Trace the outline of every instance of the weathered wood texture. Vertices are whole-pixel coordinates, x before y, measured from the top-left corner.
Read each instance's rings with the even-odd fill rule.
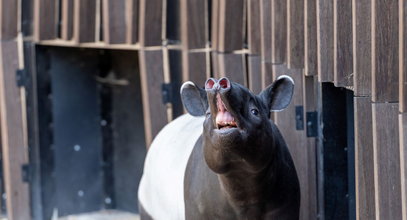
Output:
[[[366,220],[375,219],[375,197],[374,180],[374,164],[373,151],[372,110],[370,97],[354,97],[354,107],[355,153],[355,175],[356,211],[357,219]]]
[[[126,0],[126,25],[127,29],[126,36],[126,43],[129,44],[133,44],[137,42],[138,40],[138,32],[139,32],[138,28],[138,24],[139,18],[138,19],[139,11],[139,0]]]
[[[372,105],[373,125],[373,144],[374,166],[375,203],[375,211],[376,219],[393,219],[395,220],[402,219],[401,194],[400,163],[400,158],[398,120],[398,104],[390,103],[375,103]]]
[[[279,0],[272,0],[272,7],[271,5],[272,10],[271,14],[272,18],[272,37],[271,35],[272,43],[272,62],[278,64],[285,63],[287,54],[287,2]]]
[[[17,20],[18,12],[18,2],[14,0],[4,0],[0,1],[0,39],[3,40],[9,40],[15,38],[17,35],[18,23],[17,25],[18,18]]]
[[[371,34],[371,0],[353,0],[352,6],[353,26],[353,68],[354,92],[355,96],[371,96],[371,53],[372,49]]]
[[[57,36],[57,17],[58,19],[57,12],[57,1],[53,0],[36,0],[34,6],[34,37],[36,41],[43,40],[55,39]]]
[[[262,88],[261,66],[261,57],[259,56],[247,56],[248,70],[248,87],[253,93],[258,94],[261,92]]]
[[[127,30],[126,21],[127,14],[126,7],[126,0],[103,0],[103,27],[103,33],[104,37],[103,38],[106,43],[110,44],[125,43],[126,41],[127,33],[126,35]]]
[[[336,86],[340,87],[353,86],[353,67],[352,34],[352,0],[335,0],[334,3],[334,82]]]
[[[400,0],[399,3],[399,32],[400,30],[399,37],[399,79],[399,94],[400,108],[400,112],[407,112],[407,2],[404,0]]]
[[[269,85],[273,82],[273,67],[272,63],[268,62],[261,62],[261,65],[262,89],[266,88]]]
[[[207,33],[206,24],[207,14],[205,10],[207,2],[200,0],[180,0],[181,6],[181,41],[184,47],[189,49],[204,48],[206,44],[207,40]]]
[[[162,28],[163,0],[140,0],[139,19],[139,42],[141,46],[162,46]]]
[[[318,67],[317,58],[317,22],[316,5],[316,1],[312,0],[304,0],[304,39],[304,63],[304,74],[308,76],[317,74]]]
[[[324,82],[334,82],[334,36],[333,29],[334,25],[333,20],[333,0],[317,0],[317,39],[318,44],[317,48],[318,60],[318,71],[319,81]]]
[[[247,15],[248,13],[247,20],[248,18],[247,23],[248,28],[247,32],[248,36],[248,46],[249,52],[250,54],[259,55],[261,52],[261,22],[260,24],[261,18],[261,1],[263,0],[247,0]]]
[[[400,164],[401,173],[401,185],[402,209],[403,220],[407,219],[407,162],[406,164],[407,156],[407,114],[405,113],[401,113],[403,114],[399,114],[399,121],[400,143],[400,159],[401,165]]]
[[[28,162],[28,150],[25,141],[26,139],[23,125],[24,121],[22,109],[22,102],[20,90],[16,85],[16,77],[15,73],[18,68],[19,64],[17,44],[15,41],[0,42],[0,92],[1,130],[2,148],[3,174],[5,186],[5,191],[7,195],[6,205],[7,207],[8,219],[13,220],[25,220],[30,219],[29,190],[27,183],[22,182],[22,173],[21,166]]]
[[[183,59],[182,80],[183,82],[190,81],[194,82],[195,83],[200,86],[204,84],[207,78],[209,78],[208,72],[207,56],[206,52],[193,52],[183,51],[182,58]]]
[[[263,62],[271,62],[272,52],[272,34],[271,30],[272,26],[271,19],[271,6],[272,0],[260,0],[260,30],[261,36],[260,40],[261,46],[261,58]]]
[[[398,102],[398,89],[399,83],[398,79],[399,67],[398,63],[399,59],[398,46],[398,1],[392,1],[379,0],[375,1],[372,1],[372,99],[376,102]]]
[[[304,68],[304,0],[288,0],[287,3],[287,60],[288,68]]]
[[[246,68],[245,63],[245,55],[243,54],[221,53],[217,54],[218,59],[219,77],[228,77],[234,81],[243,85],[247,86]]]
[[[211,23],[211,37],[210,42],[211,40],[211,47],[213,50],[217,50],[218,46],[218,40],[219,22],[219,4],[220,0],[212,0],[211,13],[211,19],[210,17]]]
[[[162,50],[140,50],[139,53],[140,77],[141,77],[142,93],[143,108],[146,140],[146,145],[149,147],[154,137],[164,125],[168,122],[167,115],[167,109],[161,98],[162,97],[161,90],[162,84],[164,83],[163,60],[163,54]]]
[[[73,40],[78,43],[89,42],[94,42],[96,39],[96,1],[92,0],[74,0],[74,27]]]
[[[244,0],[220,0],[219,3],[219,13],[218,36],[218,43],[217,47],[218,51],[223,52],[230,52],[235,50],[239,50],[243,48],[243,39],[244,31],[243,33],[244,5]]]
[[[61,14],[62,12],[61,18],[62,16],[61,27],[61,38],[68,41],[72,39],[73,33],[73,28],[74,18],[73,20],[74,12],[74,0],[62,0],[62,7]]]

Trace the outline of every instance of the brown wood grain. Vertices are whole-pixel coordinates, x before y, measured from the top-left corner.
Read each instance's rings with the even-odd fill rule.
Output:
[[[372,49],[371,34],[371,0],[353,0],[352,8],[353,14],[353,54],[354,92],[355,96],[371,96],[371,54]]]
[[[218,48],[218,41],[219,23],[219,4],[220,0],[212,0],[211,13],[211,46],[212,50],[217,50]]]
[[[272,29],[271,14],[271,6],[272,0],[260,0],[260,34],[261,34],[260,38],[261,54],[261,58],[263,62],[271,62],[272,52],[272,34],[271,27]]]
[[[162,27],[163,23],[162,19],[163,1],[161,0],[140,0],[139,19],[139,42],[141,46],[162,46]]]
[[[133,44],[137,42],[138,40],[138,25],[139,5],[139,0],[126,0],[126,30],[127,28],[126,35],[126,43],[129,44]]]
[[[249,88],[253,93],[258,94],[262,91],[262,81],[261,62],[261,57],[259,56],[255,56],[249,55],[248,57],[247,55],[248,71],[248,80]]]
[[[181,6],[181,41],[183,46],[188,49],[204,48],[206,44],[207,40],[207,35],[205,19],[206,21],[206,16],[207,15],[205,11],[207,2],[200,0],[180,0]]]
[[[372,125],[372,110],[370,97],[354,97],[354,113],[355,147],[355,182],[356,204],[356,213],[357,219],[364,220],[375,219],[375,197],[374,180],[374,168]]]
[[[249,53],[255,55],[260,55],[261,51],[261,28],[260,17],[261,13],[260,9],[261,1],[263,0],[247,0],[247,11],[248,17],[247,15],[248,23],[248,45]]]
[[[183,82],[187,81],[191,81],[195,83],[197,85],[204,85],[205,81],[210,77],[207,75],[208,71],[207,58],[207,52],[193,52],[183,51],[183,55],[182,53],[183,59],[182,80]]]
[[[241,50],[243,47],[243,37],[244,33],[243,30],[244,8],[244,0],[221,0],[219,3],[219,14],[218,37],[218,51],[223,52],[231,52],[235,50]]]
[[[312,0],[304,0],[304,24],[305,22],[304,31],[304,39],[305,37],[304,46],[304,58],[305,62],[304,67],[304,74],[308,76],[315,75],[317,74],[318,67],[317,64],[317,22],[316,5],[316,1]]]
[[[220,77],[219,70],[219,66],[218,53],[216,52],[211,52],[211,76],[217,79],[218,78]]]
[[[398,76],[399,70],[398,60],[399,62],[398,43],[398,1],[376,0],[378,1],[372,1],[372,74],[372,99],[376,102],[398,102],[398,95],[399,80]]]
[[[17,20],[18,12],[18,1],[12,0],[4,0],[0,1],[0,39],[3,40],[9,40],[14,38],[17,37],[18,23],[17,25],[18,18]]]
[[[244,54],[222,53],[217,54],[218,59],[219,77],[227,77],[232,81],[236,82],[247,87],[247,81],[246,72],[245,59]]]
[[[407,160],[407,115],[406,113],[403,113],[399,114],[399,121],[400,143],[400,159],[401,165],[400,164],[401,173],[401,190],[402,196],[401,194],[402,200],[402,211],[403,219],[407,219]]]
[[[400,163],[399,135],[398,124],[398,104],[394,103],[375,103],[372,105],[373,125],[373,143],[374,165],[375,201],[375,205],[376,219],[390,219],[397,220],[402,219],[401,194]]]
[[[407,2],[404,0],[400,0],[399,3],[399,17],[400,15],[399,24],[399,29],[400,33],[399,38],[399,56],[400,54],[399,61],[399,96],[400,108],[400,112],[407,112]]]
[[[273,64],[269,62],[261,62],[261,75],[262,89],[264,89],[268,86],[273,82]]]
[[[333,82],[334,80],[334,36],[333,29],[334,25],[333,20],[333,0],[317,0],[317,43],[318,71],[319,81],[324,82]]]
[[[272,38],[271,36],[272,42],[272,63],[277,64],[286,63],[287,49],[287,1],[276,0],[272,0],[272,7],[271,5],[272,13],[271,11],[272,17]]]
[[[34,4],[34,37],[35,41],[54,39],[57,37],[57,21],[56,0],[37,0]]]
[[[94,42],[96,39],[96,2],[93,0],[74,0],[74,30],[73,37],[74,41],[78,43],[89,42]]]
[[[13,220],[21,220],[30,219],[29,188],[27,183],[22,182],[22,177],[21,166],[28,162],[28,150],[25,141],[25,133],[23,125],[25,118],[23,118],[20,89],[16,85],[16,75],[15,73],[18,68],[18,54],[17,43],[14,41],[0,42],[0,92],[1,130],[3,165],[5,189],[7,196],[6,204],[7,208],[8,219]]]
[[[167,109],[165,105],[162,100],[161,87],[164,82],[163,61],[163,54],[162,50],[140,50],[139,53],[140,75],[141,76],[142,96],[143,106],[144,122],[146,142],[146,146],[149,147],[152,141],[155,136],[168,121],[167,116]]]
[[[103,39],[106,43],[111,44],[126,43],[126,31],[127,33],[126,24],[126,0],[103,0],[103,29],[103,35],[104,35]]]
[[[62,12],[61,32],[61,38],[68,41],[72,39],[73,33],[73,25],[74,21],[73,17],[74,13],[74,0],[62,0],[62,7],[61,14]]]
[[[335,86],[341,87],[352,86],[353,84],[353,51],[352,42],[353,38],[352,33],[352,0],[335,0],[334,3],[334,80]]]
[[[304,0],[288,0],[287,3],[287,62],[288,68],[304,68]]]

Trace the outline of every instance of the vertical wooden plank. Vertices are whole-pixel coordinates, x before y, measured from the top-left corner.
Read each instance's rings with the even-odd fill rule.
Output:
[[[272,38],[271,36],[272,42],[272,62],[276,64],[286,63],[287,41],[287,2],[279,0],[272,0],[272,7],[271,5],[272,13],[271,11],[272,17]]]
[[[333,25],[334,27],[333,18],[333,0],[317,0],[317,47],[318,67],[318,71],[319,81],[324,82],[334,82],[334,52],[333,45],[334,47],[333,30]]]
[[[353,28],[353,66],[354,92],[355,96],[371,96],[371,47],[372,46],[371,39],[371,0],[353,0],[352,6]]]
[[[352,33],[352,0],[335,0],[334,3],[334,82],[336,86],[340,87],[353,86],[353,73],[352,75],[353,68]]]
[[[400,143],[400,162],[401,176],[401,189],[402,205],[401,203],[402,209],[402,214],[403,220],[407,219],[407,162],[406,164],[407,156],[407,115],[406,113],[403,113],[399,114],[399,121]]]
[[[108,44],[118,44],[126,42],[126,9],[125,11],[126,5],[126,0],[103,0],[103,26],[104,41]]]
[[[78,43],[89,42],[94,42],[96,38],[96,1],[94,0],[74,0],[74,30],[73,37],[74,41]]]
[[[7,205],[8,219],[13,220],[25,220],[30,218],[29,193],[28,184],[22,181],[22,177],[21,166],[28,162],[27,147],[25,141],[25,133],[23,125],[23,121],[22,102],[20,93],[20,89],[16,85],[15,73],[18,68],[18,53],[17,44],[14,40],[0,43],[0,95],[1,117],[1,134],[3,150],[3,165],[5,185],[5,189],[7,196]]]
[[[210,77],[206,74],[208,73],[206,56],[207,56],[206,52],[191,52],[183,51],[183,61],[182,80],[183,82],[187,81],[191,81],[200,86],[204,85],[205,82],[207,78],[209,78]]]
[[[158,46],[162,45],[162,20],[163,0],[140,0],[139,19],[139,42],[141,46]]]
[[[236,82],[247,87],[246,71],[245,68],[244,55],[242,54],[222,53],[219,53],[218,56],[219,73],[219,77],[227,77],[232,81]]]
[[[14,0],[4,0],[0,1],[0,39],[3,40],[9,40],[14,38],[17,36],[18,24],[17,25],[18,18],[17,20],[18,12],[18,2]]]
[[[57,37],[57,17],[58,19],[57,12],[57,1],[53,0],[36,0],[34,7],[34,37],[35,41],[54,39]]]
[[[217,50],[218,48],[218,40],[219,22],[219,1],[221,0],[212,0],[211,15],[211,46],[212,50]]]
[[[260,88],[264,89],[268,86],[273,82],[273,64],[269,62],[261,62],[261,77],[262,87]]]
[[[374,164],[373,151],[372,110],[370,97],[354,97],[354,107],[355,153],[355,174],[356,212],[357,219],[366,220],[375,219],[375,191],[373,181],[374,183]]]
[[[247,2],[248,14],[247,19],[248,17],[248,45],[249,53],[252,54],[259,55],[261,52],[261,27],[260,23],[261,17],[260,18],[261,13],[261,9],[260,5],[262,0],[248,0]]]
[[[379,0],[375,1],[372,1],[372,99],[376,102],[398,102],[398,91],[397,89],[399,85],[398,72],[399,65],[398,64],[399,59],[398,56],[398,1],[392,1]]]
[[[211,52],[211,76],[217,79],[218,78],[220,77],[219,70],[219,63],[218,56],[217,52]]]
[[[181,42],[184,47],[189,49],[204,48],[207,41],[206,36],[206,15],[205,11],[207,2],[200,0],[181,0]]]
[[[316,5],[316,1],[312,0],[305,0],[304,3],[304,39],[305,37],[304,46],[305,55],[304,60],[305,60],[304,73],[305,75],[309,76],[317,74],[317,67],[318,69],[317,62],[317,22]]]
[[[288,0],[287,3],[287,62],[288,68],[304,68],[304,0]]]
[[[261,57],[259,56],[253,56],[249,55],[248,57],[247,55],[248,63],[248,79],[249,89],[255,94],[259,94],[262,90],[262,86]]]
[[[400,112],[407,112],[407,2],[404,0],[399,0],[399,75],[400,79],[399,86],[399,92]]]
[[[272,25],[271,6],[272,0],[260,0],[260,31],[261,35],[260,39],[261,47],[261,58],[263,62],[271,62],[272,52]]]
[[[402,219],[401,196],[400,162],[399,138],[398,123],[398,104],[392,103],[375,103],[372,105],[373,123],[373,143],[374,165],[375,204],[376,219],[390,219],[395,220]]]
[[[68,41],[71,40],[71,39],[73,35],[73,26],[74,4],[74,0],[62,0],[62,11],[61,9],[62,15],[61,34],[61,38]]]
[[[137,42],[138,38],[138,18],[139,10],[138,12],[139,6],[139,0],[126,0],[126,43],[129,44],[133,44]]]
[[[239,50],[243,48],[243,29],[244,7],[244,0],[221,0],[219,3],[219,15],[218,38],[218,51],[223,52],[230,52],[235,50]]]
[[[160,50],[139,50],[139,60],[141,81],[142,91],[143,111],[144,117],[144,123],[146,139],[146,146],[149,147],[154,137],[167,122],[168,124],[167,114],[167,110],[165,104],[163,104],[161,90],[162,84],[164,83],[163,60],[163,52]]]

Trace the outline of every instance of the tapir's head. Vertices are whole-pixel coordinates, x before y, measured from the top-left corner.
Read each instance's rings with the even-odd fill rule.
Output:
[[[181,96],[184,106],[189,113],[194,116],[205,116],[203,139],[205,155],[205,159],[208,165],[214,172],[221,173],[226,172],[231,165],[232,161],[259,161],[264,157],[270,156],[272,145],[274,143],[272,131],[272,121],[269,120],[271,111],[281,111],[289,105],[293,94],[294,82],[289,76],[281,76],[274,82],[260,93],[256,95],[246,88],[239,84],[232,82],[227,78],[222,78],[218,80],[211,78],[206,81],[204,88],[200,88],[191,82],[184,83],[181,89]]]

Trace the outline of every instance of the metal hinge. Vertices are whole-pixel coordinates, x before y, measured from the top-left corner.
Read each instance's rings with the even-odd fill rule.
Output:
[[[30,164],[23,164],[21,168],[22,181],[26,183],[29,183],[31,180],[31,168]]]
[[[18,87],[26,87],[28,82],[28,74],[26,70],[24,69],[17,69],[16,72],[16,83]]]
[[[173,93],[172,95],[173,85],[170,83],[163,83],[161,87],[162,91],[162,100],[164,104],[171,103],[173,102]]]
[[[316,111],[312,112],[308,112],[306,113],[307,129],[306,128],[307,137],[317,137],[318,133],[318,124],[317,117],[318,115]]]
[[[296,130],[304,130],[304,110],[303,106],[295,106],[295,110],[296,126]]]

